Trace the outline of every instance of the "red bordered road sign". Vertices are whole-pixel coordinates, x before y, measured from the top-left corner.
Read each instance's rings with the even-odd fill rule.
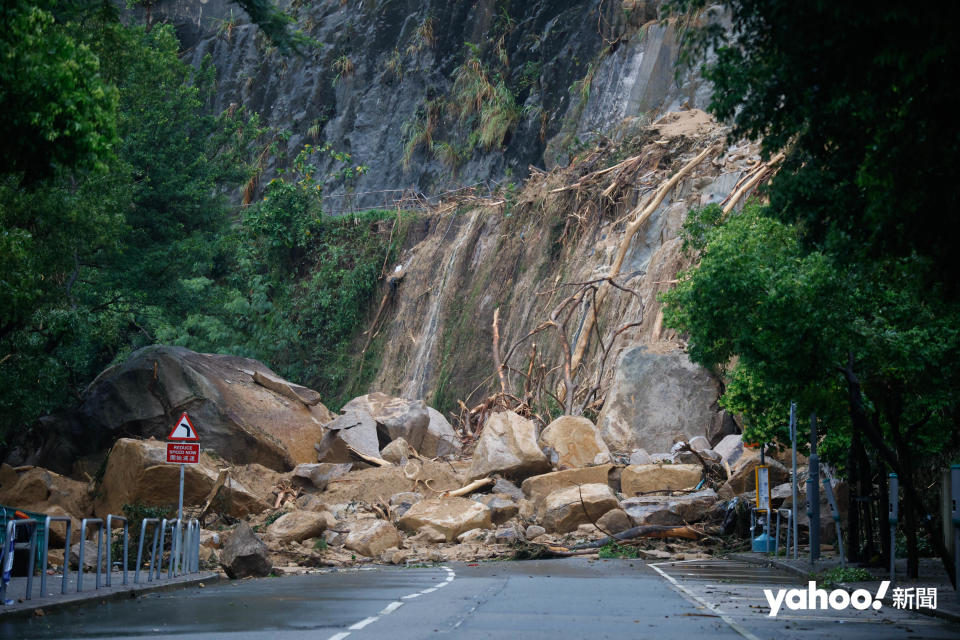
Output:
[[[179,441],[199,441],[199,437],[197,432],[185,411],[167,437],[168,440]]]
[[[200,448],[198,443],[167,442],[166,459],[167,463],[190,464],[195,464],[199,462],[199,456]]]

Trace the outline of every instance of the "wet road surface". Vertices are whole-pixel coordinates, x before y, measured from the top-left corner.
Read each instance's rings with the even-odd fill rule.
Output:
[[[700,568],[668,562],[653,569],[640,560],[591,560],[577,558],[520,562],[498,562],[418,568],[388,568],[230,582],[78,608],[28,620],[0,622],[0,638],[160,638],[234,640],[249,638],[332,640],[387,638],[394,640],[448,636],[459,638],[618,638],[804,638],[836,636],[853,639],[960,637],[960,628],[934,619],[892,611],[857,623],[826,616],[768,618],[761,583],[790,587],[797,580],[764,570],[741,575],[735,565]],[[900,620],[882,622],[897,613]]]

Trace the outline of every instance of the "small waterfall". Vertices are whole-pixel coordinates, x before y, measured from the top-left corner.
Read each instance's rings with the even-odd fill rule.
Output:
[[[414,399],[425,398],[436,360],[435,353],[444,295],[448,276],[453,270],[463,247],[469,237],[476,221],[481,212],[479,208],[472,211],[468,220],[461,226],[453,247],[442,269],[442,277],[438,286],[431,296],[430,306],[425,316],[419,332],[417,348],[412,363],[407,369],[410,373],[408,382],[405,386],[403,396]]]

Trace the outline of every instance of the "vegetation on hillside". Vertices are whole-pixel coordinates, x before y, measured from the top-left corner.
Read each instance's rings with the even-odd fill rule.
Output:
[[[278,134],[268,135],[243,108],[212,114],[214,71],[208,62],[196,69],[178,60],[179,44],[170,26],[124,26],[110,4],[92,3],[22,2],[6,3],[0,13],[10,28],[0,35],[8,58],[0,71],[0,128],[7,133],[0,170],[0,373],[10,383],[0,390],[0,443],[29,427],[41,415],[72,405],[98,372],[140,346],[160,342],[263,359],[282,374],[331,394],[346,389],[358,370],[348,358],[349,346],[385,262],[403,241],[402,228],[393,229],[395,214],[379,212],[334,219],[323,216],[312,158],[328,153],[342,165],[339,177],[348,180],[364,170],[346,154],[308,147],[289,170],[266,186],[263,199],[239,210],[226,197],[248,182]]]

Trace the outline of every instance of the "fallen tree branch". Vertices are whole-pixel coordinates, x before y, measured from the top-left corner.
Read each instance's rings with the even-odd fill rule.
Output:
[[[466,495],[480,488],[494,484],[494,480],[491,478],[484,478],[471,482],[456,490],[442,492],[442,497],[457,497]]]
[[[625,230],[619,246],[618,251],[607,277],[613,279],[619,275],[628,250],[633,237],[655,212],[671,190],[711,153],[718,149],[718,145],[712,145],[703,151],[691,160],[658,189],[649,202],[642,207],[638,207],[633,211],[634,219],[630,222]],[[609,288],[608,283],[604,283],[598,292],[596,304],[589,309],[583,326],[580,331],[581,338],[578,343],[571,359],[571,368],[576,370],[582,361],[590,340],[593,325],[596,320],[596,314],[599,307],[604,301]]]
[[[393,463],[377,457],[367,455],[362,453],[350,445],[345,445],[349,453],[357,458],[361,461],[381,467],[388,467],[393,466]]]
[[[643,525],[628,529],[619,533],[596,541],[575,546],[570,550],[593,549],[602,547],[610,543],[626,541],[642,538],[679,538],[691,540],[698,540],[705,536],[705,533],[688,526],[682,526],[678,527],[666,525]]]
[[[204,502],[198,519],[202,521],[210,509],[212,503],[219,491],[224,486],[229,475],[229,469],[222,469],[219,473],[218,478],[209,492]]]
[[[494,310],[492,326],[493,356],[495,369],[498,376],[502,393],[506,393],[507,388],[504,370],[500,355],[499,346],[499,306]]]

